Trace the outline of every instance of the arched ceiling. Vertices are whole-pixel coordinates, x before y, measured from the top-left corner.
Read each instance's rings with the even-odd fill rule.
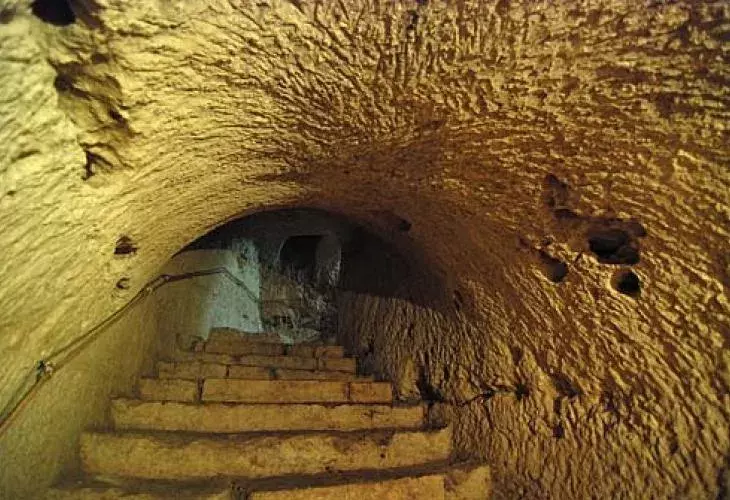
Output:
[[[546,1],[337,1],[75,1],[76,22],[59,28],[32,17],[26,2],[4,2],[0,39],[0,140],[2,144],[0,210],[5,230],[0,240],[4,285],[0,293],[3,386],[12,386],[20,369],[31,365],[50,347],[67,341],[119,307],[180,248],[217,225],[247,212],[281,206],[306,206],[334,211],[387,231],[393,216],[412,223],[409,232],[392,234],[423,250],[469,303],[493,350],[492,377],[515,378],[504,360],[513,344],[536,358],[536,370],[567,373],[594,404],[607,387],[617,388],[643,408],[635,414],[640,429],[668,426],[682,415],[703,461],[689,477],[706,482],[728,448],[728,429],[700,434],[701,421],[727,422],[730,352],[727,243],[730,230],[728,107],[730,8],[726,2]],[[639,254],[639,262],[620,265],[602,262],[588,244],[590,236],[617,230]],[[634,271],[642,287],[638,299],[614,290],[618,269]],[[138,249],[127,256],[114,256],[114,244],[126,234]],[[121,277],[130,278],[131,289],[119,292],[114,286]],[[558,264],[568,272],[559,284],[551,280]],[[661,460],[639,458],[645,467],[661,468]]]

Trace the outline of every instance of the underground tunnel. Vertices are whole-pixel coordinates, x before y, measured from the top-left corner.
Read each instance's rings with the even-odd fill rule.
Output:
[[[726,1],[544,0],[247,1],[0,0],[0,269],[0,498],[288,498],[508,499],[657,498],[724,499],[730,495],[730,257],[729,41],[730,6]]]

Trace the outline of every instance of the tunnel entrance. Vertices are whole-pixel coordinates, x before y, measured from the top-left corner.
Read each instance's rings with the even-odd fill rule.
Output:
[[[282,247],[279,257],[281,272],[295,276],[304,281],[313,282],[316,275],[316,256],[317,248],[323,238],[323,235],[305,235],[301,236],[294,236],[287,239]]]
[[[339,239],[333,234],[321,234],[319,235],[309,235],[293,236],[287,239],[282,246],[279,255],[279,270],[282,274],[290,276],[301,282],[316,286],[337,286],[341,264],[341,247]]]
[[[423,285],[430,275],[422,268],[415,269],[411,262],[379,235],[346,217],[321,210],[300,208],[260,212],[227,223],[197,239],[177,254],[169,264],[167,274],[215,269],[226,271],[195,279],[194,283],[172,285],[180,288],[178,303],[168,305],[176,313],[170,321],[180,331],[179,338],[183,348],[188,347],[195,338],[205,338],[212,328],[229,328],[253,334],[266,334],[274,332],[287,344],[314,341],[337,342],[339,326],[338,302],[346,292],[404,299],[422,303],[427,292],[435,287]]]

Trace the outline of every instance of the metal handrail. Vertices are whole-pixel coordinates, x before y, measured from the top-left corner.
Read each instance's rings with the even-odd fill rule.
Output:
[[[225,267],[220,267],[175,275],[163,274],[158,276],[141,288],[138,293],[123,306],[83,334],[39,361],[32,371],[15,393],[0,415],[0,436],[5,432],[14,418],[28,403],[53,373],[58,371],[79,354],[88,345],[122,316],[145,298],[161,287],[167,284],[198,277],[222,274],[244,290],[250,299],[260,304],[265,303],[287,303],[280,300],[262,300],[255,295],[244,282]]]

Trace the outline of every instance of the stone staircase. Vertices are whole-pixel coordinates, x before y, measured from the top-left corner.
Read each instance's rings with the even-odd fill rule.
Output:
[[[140,380],[139,399],[112,400],[113,430],[88,432],[81,437],[80,450],[84,477],[48,491],[47,499],[227,499],[254,500],[417,499],[480,500],[488,497],[489,471],[485,466],[451,463],[451,437],[449,428],[428,428],[425,405],[394,405],[391,384],[356,375],[356,359],[345,357],[342,347],[307,344],[291,346],[281,344],[275,335],[246,336],[231,330],[218,330],[192,351],[178,353],[174,360],[158,362],[158,377]]]

